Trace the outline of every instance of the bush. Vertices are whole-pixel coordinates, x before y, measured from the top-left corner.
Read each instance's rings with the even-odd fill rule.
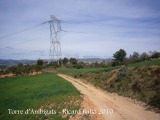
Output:
[[[160,108],[160,95],[158,94],[154,95],[149,101],[148,104],[149,104],[158,108]]]
[[[43,60],[39,60],[41,59],[37,60],[37,64],[38,66],[42,66],[43,64]]]
[[[122,66],[119,70],[118,74],[117,72],[117,77],[116,82],[118,82],[124,79],[127,75],[126,76],[127,72],[127,67],[126,66]]]
[[[82,62],[80,62],[76,65],[74,66],[78,69],[84,68],[85,64]]]
[[[16,66],[12,66],[8,68],[4,71],[3,70],[3,74],[5,74],[12,73],[18,75],[23,75],[28,74],[34,71],[40,71],[42,68],[42,66],[36,65],[27,65],[19,64]]]

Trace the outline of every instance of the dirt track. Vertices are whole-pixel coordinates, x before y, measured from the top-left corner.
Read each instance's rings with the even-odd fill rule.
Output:
[[[96,112],[99,114],[103,114],[105,119],[108,120],[146,120],[160,120],[160,114],[158,114],[148,110],[146,110],[146,108],[141,106],[141,105],[136,104],[132,101],[120,96],[106,92],[103,91],[96,88],[91,85],[84,83],[77,79],[75,79],[66,75],[60,74],[59,75],[59,76],[65,79],[73,84],[80,92],[88,97],[99,109],[100,110]],[[113,114],[112,112],[113,109]]]

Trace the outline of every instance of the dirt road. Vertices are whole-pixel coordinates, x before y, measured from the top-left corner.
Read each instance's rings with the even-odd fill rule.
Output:
[[[67,75],[59,74],[59,76],[65,79],[73,84],[80,92],[88,97],[99,109],[99,111],[95,111],[99,114],[103,114],[105,119],[108,120],[160,120],[160,114],[158,114],[148,110],[146,110],[146,108],[141,106],[141,105],[136,104],[132,101],[127,99],[128,98],[122,97],[117,95],[102,91],[103,90],[98,89],[93,86],[89,84],[84,83],[81,81],[68,76]]]

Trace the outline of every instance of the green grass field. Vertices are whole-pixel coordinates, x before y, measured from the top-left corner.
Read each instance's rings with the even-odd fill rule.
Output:
[[[158,60],[146,61],[142,62],[134,63],[127,65],[130,67],[136,67],[149,66],[156,65],[160,65],[160,59],[156,59]]]
[[[115,67],[101,68],[91,68],[77,69],[67,69],[61,70],[58,72],[65,74],[72,74],[85,73],[97,72],[101,72],[105,71],[105,72],[113,70],[118,68],[121,66],[117,66]]]
[[[79,109],[82,98],[78,90],[70,83],[54,74],[39,74],[41,75],[29,76],[12,77],[8,78],[0,78],[0,120],[20,120],[25,119],[29,120],[38,119],[48,119],[59,120],[63,119],[61,114],[57,112],[61,112],[63,108],[74,109]],[[41,108],[47,110],[52,110],[56,111],[56,114],[48,115],[40,114],[42,115],[30,114],[24,114],[24,113],[20,115],[14,114],[13,115],[9,114],[8,108],[9,109],[18,110],[22,110],[24,111],[28,109],[30,109],[37,110]],[[76,100],[80,101],[75,104],[73,102],[78,101]],[[64,118],[67,119],[69,118]]]
[[[78,69],[74,68],[70,69],[64,69],[59,71],[60,73],[67,74],[80,74],[87,73],[102,72],[108,72],[113,70],[116,69],[120,68],[122,65],[118,65],[120,66],[111,67],[103,68],[88,68]],[[128,64],[128,67],[136,67],[149,66],[156,65],[160,65],[160,59],[155,60],[149,61],[134,63]]]

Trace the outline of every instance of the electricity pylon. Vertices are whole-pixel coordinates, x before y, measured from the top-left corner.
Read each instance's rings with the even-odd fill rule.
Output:
[[[58,65],[59,63],[59,59],[60,59],[62,55],[61,50],[61,41],[60,43],[61,31],[62,31],[61,28],[61,20],[58,20],[55,16],[51,15],[50,17],[50,21],[47,22],[50,24],[50,52],[49,54],[50,58],[50,62],[57,60],[58,60]]]

